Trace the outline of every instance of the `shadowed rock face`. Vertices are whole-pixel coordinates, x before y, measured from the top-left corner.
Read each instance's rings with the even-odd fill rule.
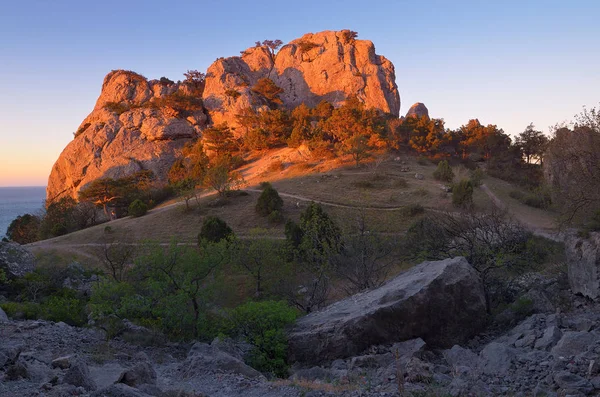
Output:
[[[292,361],[319,363],[359,354],[372,345],[392,343],[420,337],[428,344],[435,347],[447,347],[465,342],[483,328],[486,316],[486,308],[483,284],[478,274],[463,257],[433,262],[425,262],[400,275],[378,289],[355,295],[335,303],[321,311],[312,313],[300,319],[289,334],[289,347]]]
[[[218,59],[208,69],[205,92],[203,96],[205,105],[214,123],[226,122],[233,127],[237,125],[236,116],[241,110],[250,106],[257,108],[265,105],[259,96],[252,92],[251,88],[260,78],[268,77],[284,90],[280,97],[285,108],[291,109],[303,103],[311,107],[316,105],[322,100],[326,100],[336,105],[342,104],[349,95],[355,95],[368,106],[397,116],[400,108],[400,99],[395,80],[395,72],[393,64],[384,57],[376,54],[373,43],[366,40],[356,40],[348,38],[349,31],[325,31],[314,34],[310,33],[283,46],[275,56],[266,47],[253,47],[243,52],[242,56]]]
[[[591,299],[598,299],[600,296],[600,233],[590,233],[590,237],[587,239],[580,238],[576,236],[569,236],[565,243],[565,252],[568,264],[568,273],[569,283],[572,291],[577,294],[581,294]]]
[[[77,136],[65,148],[52,168],[47,187],[47,199],[51,201],[66,196],[77,198],[79,191],[86,185],[96,179],[104,177],[118,178],[126,176],[141,170],[152,170],[160,182],[165,182],[169,168],[176,158],[180,156],[182,147],[192,138],[197,137],[207,121],[203,109],[192,112],[183,113],[169,106],[150,106],[152,98],[161,99],[173,94],[186,92],[187,86],[180,84],[164,85],[155,80],[151,81],[136,73],[124,71],[113,71],[105,77],[101,93],[92,112],[82,123],[77,132]]]

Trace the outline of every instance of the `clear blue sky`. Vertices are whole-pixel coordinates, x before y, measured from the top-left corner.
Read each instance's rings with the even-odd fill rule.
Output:
[[[455,128],[475,117],[484,123],[496,124],[512,135],[521,132],[531,121],[543,131],[558,122],[571,119],[584,106],[597,106],[600,101],[600,54],[598,50],[600,1],[432,1],[424,2],[391,0],[374,2],[347,0],[289,1],[238,0],[223,1],[49,1],[1,0],[0,5],[0,186],[23,185],[45,185],[52,165],[82,120],[91,110],[99,93],[103,78],[111,69],[131,69],[153,79],[165,76],[177,81],[187,69],[205,70],[218,57],[236,55],[259,39],[280,39],[287,42],[307,32],[348,28],[359,32],[359,38],[373,40],[378,52],[394,62],[402,104],[403,115],[414,102],[425,102],[433,117],[445,118],[448,127]]]

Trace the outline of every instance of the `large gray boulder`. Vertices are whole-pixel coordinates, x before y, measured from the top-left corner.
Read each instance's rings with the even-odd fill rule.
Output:
[[[450,347],[464,342],[481,330],[485,322],[486,308],[483,285],[478,274],[463,257],[422,263],[375,290],[355,295],[335,303],[320,311],[312,313],[300,319],[289,334],[290,359],[294,361],[318,363],[360,354],[371,345],[392,343],[420,337],[431,347]]]
[[[242,375],[248,378],[262,378],[263,376],[260,372],[248,366],[241,360],[227,353],[222,351],[216,347],[203,343],[195,343],[188,354],[187,358],[180,367],[179,370],[183,379],[188,379],[209,371],[215,371]]]
[[[0,269],[4,271],[7,276],[12,278],[17,277],[21,277],[28,273],[33,271],[35,267],[35,257],[29,250],[19,244],[7,242],[0,242]]]
[[[582,295],[592,299],[597,299],[600,295],[600,233],[590,233],[590,237],[585,239],[574,236],[567,238],[565,245],[565,250],[568,266],[568,276],[571,289],[573,293]]]
[[[9,322],[9,319],[5,312],[4,312],[2,308],[0,308],[0,324],[3,323]]]

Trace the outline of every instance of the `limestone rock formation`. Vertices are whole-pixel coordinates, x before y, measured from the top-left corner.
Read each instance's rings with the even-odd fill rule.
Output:
[[[311,363],[319,363],[358,354],[373,345],[397,342],[419,337],[432,346],[451,346],[457,343],[462,343],[482,329],[485,321],[486,307],[482,281],[477,273],[463,257],[433,262],[424,262],[390,281],[378,289],[355,295],[335,303],[321,311],[312,313],[300,319],[289,334],[289,346],[292,360]]]
[[[111,72],[105,77],[101,93],[92,112],[81,124],[73,141],[68,144],[52,168],[47,187],[47,199],[51,201],[66,196],[77,198],[79,190],[95,179],[106,177],[116,178],[126,176],[141,170],[152,170],[159,181],[165,181],[168,170],[186,142],[198,135],[205,125],[207,118],[199,99],[188,93],[189,88],[184,84],[163,84],[156,80],[150,81],[138,74],[120,70]]]
[[[597,299],[600,295],[600,233],[590,233],[590,237],[585,239],[574,236],[567,238],[565,245],[565,250],[568,266],[568,275],[570,287],[573,293],[580,294],[592,299]]]
[[[419,118],[424,116],[428,118],[429,118],[428,108],[422,103],[418,102],[411,106],[406,115],[407,119],[409,117],[419,117]]]
[[[285,108],[293,108],[303,103],[313,107],[324,99],[338,106],[350,95],[355,95],[368,106],[397,116],[400,108],[400,99],[395,80],[395,72],[393,64],[384,57],[375,53],[375,47],[371,41],[354,39],[350,30],[341,31],[325,31],[313,34],[309,33],[285,45],[275,54],[265,47],[252,47],[243,52],[241,56],[217,59],[208,69],[205,90],[203,96],[205,105],[214,124],[225,122],[232,126],[237,126],[236,116],[245,108],[250,107],[259,108],[265,104],[258,95],[252,92],[251,88],[261,78],[268,77],[278,86],[284,90],[280,97]]]

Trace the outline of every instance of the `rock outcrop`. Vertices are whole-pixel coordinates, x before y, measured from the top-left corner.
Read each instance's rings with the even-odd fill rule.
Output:
[[[597,299],[600,295],[600,233],[590,233],[590,237],[585,239],[574,236],[567,238],[565,245],[565,250],[568,266],[568,275],[570,287],[573,293],[580,294],[592,299]]]
[[[152,170],[158,181],[166,181],[167,173],[174,160],[180,155],[182,147],[192,138],[196,137],[204,127],[207,119],[200,100],[189,93],[189,87],[184,84],[163,84],[156,80],[148,81],[145,77],[132,72],[119,70],[111,72],[105,77],[101,93],[93,110],[80,125],[73,140],[67,145],[52,168],[47,187],[47,199],[51,201],[66,196],[77,198],[79,190],[97,178],[108,177],[117,178],[127,176],[142,170]]]
[[[356,355],[373,345],[397,342],[419,337],[432,346],[449,347],[456,343],[462,343],[482,329],[485,321],[486,309],[483,285],[477,273],[463,257],[440,261],[423,263],[400,275],[376,290],[356,295],[335,303],[321,311],[312,313],[300,319],[289,334],[289,345],[292,361],[318,363]]]
[[[261,78],[268,77],[284,91],[280,95],[284,107],[291,109],[303,103],[309,106],[315,106],[322,100],[326,100],[336,105],[342,104],[349,95],[355,95],[368,106],[397,116],[400,108],[400,99],[395,80],[395,72],[393,64],[384,57],[375,53],[375,47],[371,41],[355,39],[349,30],[341,31],[325,31],[314,34],[310,33],[283,46],[276,54],[263,46],[249,48],[238,57],[220,58],[209,67],[203,96],[205,105],[214,124],[225,122],[232,126],[237,126],[236,116],[246,107],[259,108],[265,104],[257,94],[253,93],[251,88]]]
[[[411,106],[406,115],[406,118],[411,117],[425,117],[429,118],[428,108],[422,103],[418,102]]]

